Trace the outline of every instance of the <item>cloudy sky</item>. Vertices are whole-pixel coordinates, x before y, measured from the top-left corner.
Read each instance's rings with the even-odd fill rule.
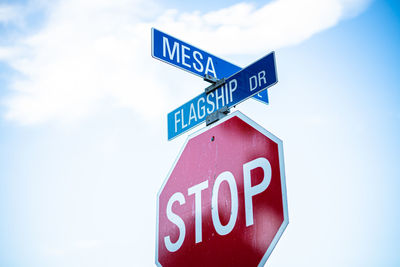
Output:
[[[270,104],[266,105],[250,99],[237,106],[239,110],[283,140],[290,223],[268,261],[266,266],[394,266],[400,266],[400,208],[400,161],[400,6],[397,0],[323,0],[228,1],[128,0],[1,0],[0,5],[0,266],[154,266],[156,195],[188,134],[167,142],[166,114],[200,93],[208,85],[198,77],[151,58],[151,26],[241,66],[245,66],[270,52],[275,50],[279,82],[269,89]]]

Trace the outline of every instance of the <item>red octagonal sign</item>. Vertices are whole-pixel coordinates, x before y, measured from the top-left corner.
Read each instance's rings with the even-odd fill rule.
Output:
[[[288,219],[282,141],[239,112],[235,112],[216,123],[190,136],[186,142],[158,194],[157,203],[156,260],[157,266],[208,266],[263,266],[268,258],[288,223]]]

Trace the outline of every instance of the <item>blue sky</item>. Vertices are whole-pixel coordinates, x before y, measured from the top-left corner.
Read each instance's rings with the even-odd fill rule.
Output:
[[[400,149],[400,51],[400,7],[397,1],[356,1],[330,0],[321,5],[316,1],[258,1],[254,4],[231,0],[223,3],[199,2],[122,0],[116,1],[2,1],[0,5],[0,266],[154,266],[155,212],[156,194],[187,135],[167,143],[166,114],[199,93],[207,85],[197,77],[152,59],[150,55],[150,26],[157,28],[244,67],[272,50],[276,51],[279,82],[269,90],[270,102],[268,106],[252,100],[240,104],[237,108],[283,140],[284,147],[290,223],[265,266],[399,266],[399,231]],[[226,25],[234,27],[237,36],[216,34],[218,29]]]

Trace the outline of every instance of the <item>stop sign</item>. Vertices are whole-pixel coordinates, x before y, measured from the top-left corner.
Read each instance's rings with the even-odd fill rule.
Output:
[[[282,141],[239,112],[235,112],[209,127],[203,129],[188,138],[157,196],[156,262],[160,266],[263,266],[268,258],[288,223],[288,219]]]

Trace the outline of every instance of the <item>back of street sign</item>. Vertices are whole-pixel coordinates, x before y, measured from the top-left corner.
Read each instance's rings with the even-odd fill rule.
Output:
[[[205,91],[201,94],[179,107],[168,114],[168,140],[170,140],[194,127],[204,121],[208,115],[224,107],[230,108],[273,85],[277,82],[277,77],[275,59],[275,54],[272,52],[233,75],[226,79],[224,84],[215,90],[206,94]]]

